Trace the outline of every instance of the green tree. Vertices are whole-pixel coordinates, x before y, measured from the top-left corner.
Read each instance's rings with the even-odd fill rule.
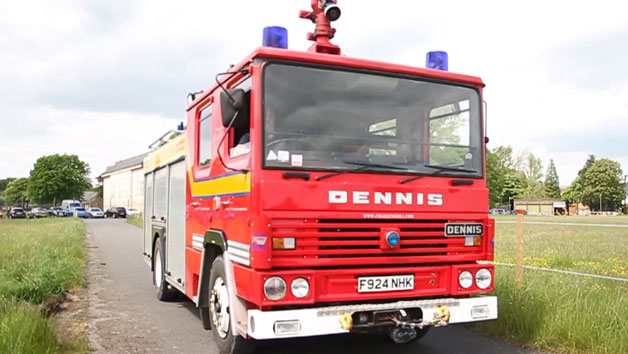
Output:
[[[0,195],[4,195],[4,193],[3,193],[8,185],[8,183],[16,179],[14,178],[8,178],[4,179],[0,179]]]
[[[511,146],[500,146],[491,151],[492,150],[487,149],[487,185],[490,191],[490,206],[502,206],[509,203],[509,197],[504,194],[508,176],[514,173],[513,165],[512,150]]]
[[[544,187],[545,191],[545,196],[548,198],[552,198],[556,199],[561,198],[559,180],[556,169],[553,159],[550,159],[550,161],[545,177]]]
[[[593,210],[615,210],[619,208],[626,193],[626,188],[623,182],[623,172],[618,162],[608,159],[599,159],[591,163],[586,169],[583,176],[584,177],[580,182],[582,190],[581,198],[583,203],[588,206]]]
[[[7,204],[14,206],[18,206],[24,207],[28,201],[27,189],[29,182],[28,178],[17,178],[8,183],[7,187],[4,194],[5,194]]]
[[[584,184],[586,179],[585,176],[590,167],[594,164],[596,160],[595,155],[589,155],[589,156],[582,169],[580,169],[576,178],[572,183],[565,191],[563,195],[564,199],[573,204],[579,203],[583,202],[583,196]]]
[[[505,181],[503,191],[503,197],[505,201],[506,199],[512,208],[511,200],[524,197],[524,189],[522,185],[519,177],[515,171],[513,171],[505,176]]]
[[[540,198],[544,197],[544,192],[543,183],[541,180],[543,176],[542,170],[543,168],[541,160],[532,153],[527,153],[527,156],[525,156],[523,165],[520,171],[521,173],[522,184],[524,189],[523,198]]]
[[[56,155],[44,156],[39,158],[30,173],[30,182],[28,185],[28,194],[38,203],[44,204],[51,203],[56,203],[63,199],[79,199],[84,192],[92,187],[88,176],[90,171],[88,164],[82,161],[75,155]]]

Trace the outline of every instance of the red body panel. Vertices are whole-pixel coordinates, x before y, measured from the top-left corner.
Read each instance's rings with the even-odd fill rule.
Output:
[[[192,194],[192,184],[235,173],[222,165],[216,153],[218,143],[226,131],[222,124],[218,86],[214,85],[198,96],[188,107],[187,203],[186,248],[186,295],[191,298],[196,296],[201,263],[201,252],[192,247],[193,234],[203,236],[210,229],[222,230],[228,239],[250,246],[253,235],[268,236],[268,242],[265,246],[251,249],[250,267],[233,263],[237,295],[259,307],[327,302],[446,296],[460,296],[493,290],[458,289],[457,282],[459,271],[479,268],[476,260],[493,260],[493,221],[488,218],[488,191],[484,178],[474,178],[472,184],[453,186],[451,177],[427,176],[405,184],[399,182],[411,174],[345,173],[319,181],[313,178],[329,172],[311,172],[310,181],[283,178],[283,170],[262,170],[261,93],[261,72],[264,59],[278,59],[407,74],[474,85],[480,92],[484,85],[479,78],[447,72],[331,55],[270,48],[259,48],[231,70],[248,68],[251,79],[251,93],[250,154],[232,159],[228,157],[228,143],[219,148],[226,165],[234,169],[247,169],[250,177],[250,189],[246,192],[196,197]],[[357,294],[356,277],[364,275],[391,275],[395,274],[415,274],[415,290]],[[264,299],[262,288],[265,279],[273,275],[282,275],[288,284],[296,276],[310,279],[310,294],[303,299],[292,298],[289,290],[286,299],[274,302]],[[442,232],[429,229],[442,229],[444,223],[456,221],[480,222],[485,225],[485,233],[480,246],[464,246],[464,238],[445,238]],[[211,164],[198,168],[198,144],[199,112],[211,104],[213,108],[211,136],[212,146]],[[365,246],[374,246],[366,250],[342,250],[353,245],[351,240],[326,240],[321,230],[339,229],[335,235],[352,237],[341,230],[357,225],[367,231],[352,231]],[[345,203],[330,203],[329,191],[345,191],[349,196],[356,192],[368,192],[369,204]],[[399,248],[388,250],[381,247],[383,231],[392,228],[399,228],[402,241]],[[291,251],[270,250],[272,236],[298,238],[299,249]],[[411,194],[414,202],[375,203],[374,193]],[[428,205],[428,194],[442,195],[442,205]],[[227,88],[245,79],[240,73],[223,83]],[[395,220],[414,220],[421,225],[395,225]],[[417,201],[422,193],[423,203]],[[344,258],[339,252],[352,256]]]

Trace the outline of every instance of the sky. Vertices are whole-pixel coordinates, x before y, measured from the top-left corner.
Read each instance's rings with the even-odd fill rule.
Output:
[[[212,84],[215,74],[236,63],[260,45],[264,26],[287,27],[290,50],[306,50],[310,44],[305,35],[314,28],[311,22],[298,18],[298,11],[310,9],[309,0],[242,1],[187,1],[133,0],[85,1],[81,0],[37,1],[0,1],[0,177],[27,177],[38,157],[57,153],[75,154],[90,165],[93,178],[117,161],[144,153],[155,139],[185,119],[186,93],[205,89]],[[488,105],[488,148],[509,144],[518,151],[530,151],[542,159],[545,171],[550,159],[554,159],[562,187],[571,183],[589,155],[617,160],[628,175],[628,118],[628,71],[625,63],[628,56],[628,6],[619,1],[464,1],[338,0],[343,15],[334,24],[337,34],[333,40],[347,56],[425,67],[425,52],[442,49],[449,53],[449,71],[482,77],[486,85],[484,98]]]

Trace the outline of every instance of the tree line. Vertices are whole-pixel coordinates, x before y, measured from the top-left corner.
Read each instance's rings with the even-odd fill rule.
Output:
[[[512,200],[519,198],[534,199],[543,198],[564,200],[572,204],[581,203],[587,206],[592,210],[616,210],[622,207],[622,202],[626,197],[626,187],[622,169],[618,162],[606,158],[596,159],[595,155],[590,155],[585,164],[572,184],[561,193],[559,180],[554,161],[550,159],[546,172],[544,174],[542,161],[531,152],[525,151],[515,155],[511,146],[500,146],[491,150],[487,148],[487,184],[490,191],[490,207],[512,207]]]
[[[88,164],[82,161],[75,155],[55,155],[41,156],[35,163],[28,178],[12,178],[0,179],[0,204],[25,207],[31,203],[42,205],[57,205],[64,199],[80,199],[84,192],[92,188],[89,177],[90,169]]]

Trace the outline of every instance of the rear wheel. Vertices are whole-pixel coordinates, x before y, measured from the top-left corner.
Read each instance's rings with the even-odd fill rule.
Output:
[[[254,348],[254,341],[246,339],[239,335],[233,334],[230,312],[231,310],[230,306],[228,289],[225,275],[224,262],[222,256],[217,256],[213,263],[210,276],[209,287],[209,314],[212,325],[212,331],[214,339],[221,353],[226,354],[247,354],[252,352]]]
[[[155,243],[153,255],[153,282],[157,289],[157,298],[161,301],[168,301],[174,299],[176,296],[176,290],[172,289],[168,284],[165,279],[164,262],[164,253],[162,249],[160,239],[158,238]]]

